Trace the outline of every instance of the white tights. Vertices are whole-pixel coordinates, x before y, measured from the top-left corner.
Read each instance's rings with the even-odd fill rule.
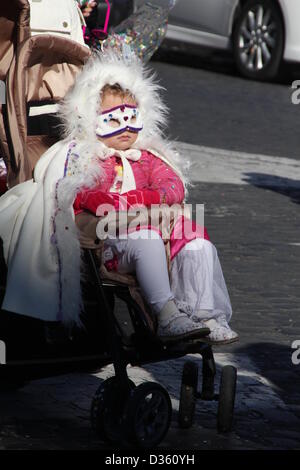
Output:
[[[198,239],[189,242],[176,256],[171,263],[171,277],[169,281],[164,244],[158,233],[151,230],[141,230],[130,234],[126,240],[116,239],[108,239],[105,243],[105,248],[111,247],[112,253],[118,255],[118,272],[123,273],[135,273],[145,299],[156,313],[160,312],[169,300],[174,299],[187,303],[193,309],[194,313],[205,319],[216,317],[221,314],[225,314],[228,321],[231,316],[231,306],[216,249],[208,240]]]

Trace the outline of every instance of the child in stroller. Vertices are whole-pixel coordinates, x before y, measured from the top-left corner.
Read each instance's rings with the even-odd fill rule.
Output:
[[[93,110],[96,114],[94,127],[98,145],[98,164],[105,173],[105,178],[101,178],[89,188],[79,189],[74,204],[75,215],[84,211],[96,216],[103,212],[101,205],[109,206],[113,211],[128,210],[132,205],[150,208],[154,204],[179,205],[183,203],[185,191],[181,173],[173,153],[161,136],[166,111],[158,93],[158,86],[133,56],[128,58],[117,57],[111,53],[106,53],[87,64],[72,92],[66,97],[62,115],[67,127],[72,114],[73,126],[78,126],[74,118],[76,111],[80,121],[80,131],[84,132],[84,115],[77,105],[88,99],[89,92],[83,91],[82,83],[94,83],[97,75],[97,86],[93,85],[92,93],[96,104]],[[107,237],[104,244],[104,252],[113,254],[113,269],[122,273],[135,272],[144,296],[158,318],[158,334],[161,338],[180,339],[201,334],[201,328],[209,327],[211,331],[206,340],[214,344],[231,342],[237,340],[237,334],[230,329],[228,322],[231,316],[231,305],[216,250],[208,238],[207,232],[194,224],[193,231],[187,235],[189,220],[177,213],[172,228],[168,227],[167,234],[171,236],[165,242],[170,244],[170,273],[168,273],[163,239],[157,232],[147,210],[144,222],[138,221],[144,230],[130,232],[126,240],[119,237]],[[73,152],[77,155],[76,145],[68,162],[71,168]],[[176,240],[174,233],[182,235],[181,240]]]
[[[42,311],[45,320],[61,320],[66,323],[79,322],[81,301],[80,284],[80,259],[79,246],[74,217],[83,235],[93,225],[92,242],[99,236],[98,226],[109,221],[110,214],[104,216],[103,205],[106,210],[127,211],[131,206],[149,208],[153,205],[182,205],[185,191],[182,174],[178,166],[179,161],[171,147],[162,137],[162,126],[165,121],[166,109],[159,96],[158,87],[149,73],[133,54],[121,55],[109,50],[90,59],[65,98],[60,113],[64,126],[64,140],[54,145],[38,161],[31,184],[23,188],[23,201],[18,209],[17,225],[10,212],[17,188],[11,190],[4,197],[1,216],[4,222],[1,235],[4,240],[10,239],[9,248],[11,261],[3,308],[9,311],[40,317]],[[147,209],[147,220],[125,237],[120,228],[118,236],[105,238],[103,248],[106,264],[121,273],[135,273],[144,297],[158,320],[157,334],[166,341],[205,336],[208,327],[211,332],[205,340],[213,344],[234,342],[238,335],[230,329],[231,305],[216,250],[209,240],[206,232],[179,212],[162,235],[154,226]],[[168,272],[164,241],[169,245],[170,277]],[[28,243],[34,243],[34,250],[28,251]],[[15,285],[19,285],[18,296],[15,295]],[[5,211],[9,212],[10,222],[5,217]],[[110,252],[112,259],[107,261]]]

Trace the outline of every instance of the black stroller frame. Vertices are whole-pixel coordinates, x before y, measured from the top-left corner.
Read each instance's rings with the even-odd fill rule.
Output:
[[[177,342],[165,342],[161,340],[150,330],[142,310],[132,298],[127,286],[120,287],[114,283],[100,279],[98,261],[93,250],[85,250],[85,257],[96,286],[96,292],[98,303],[104,305],[105,319],[111,341],[111,356],[116,376],[107,380],[100,386],[92,402],[91,415],[92,426],[103,439],[114,442],[124,439],[142,448],[148,448],[157,445],[164,437],[169,427],[171,418],[171,402],[166,390],[158,384],[153,382],[147,382],[135,388],[127,373],[127,364],[140,366],[147,363],[163,361],[180,357],[190,353],[199,353],[202,358],[202,389],[198,392],[198,367],[196,363],[190,360],[185,362],[182,374],[178,419],[178,423],[181,428],[188,428],[193,424],[196,400],[218,401],[218,421],[217,425],[219,432],[229,432],[232,425],[236,383],[236,369],[231,366],[223,367],[219,394],[215,394],[214,386],[216,367],[211,346],[200,339]],[[124,344],[120,327],[113,313],[113,304],[109,301],[109,297],[112,293],[126,302],[134,330],[130,343]],[[165,416],[164,422],[158,415],[158,411]],[[136,424],[139,417],[139,425]]]
[[[0,324],[1,338],[7,345],[7,360],[5,365],[0,365],[0,390],[8,391],[18,389],[31,380],[73,372],[95,372],[109,364],[113,364],[115,375],[103,381],[97,390],[91,404],[91,424],[100,439],[110,444],[128,443],[142,449],[153,448],[162,441],[170,426],[172,413],[171,401],[167,390],[157,382],[144,382],[137,387],[128,376],[127,365],[142,366],[148,363],[161,362],[182,357],[188,354],[200,354],[202,358],[202,388],[198,391],[198,365],[193,359],[185,362],[182,373],[178,418],[178,425],[182,428],[188,428],[193,425],[196,400],[218,401],[217,426],[219,432],[229,432],[232,426],[236,381],[236,369],[231,366],[223,367],[219,394],[215,393],[216,368],[212,348],[201,339],[163,342],[150,327],[142,309],[132,297],[127,285],[104,279],[99,275],[99,259],[94,250],[86,249],[83,252],[87,269],[85,287],[89,289],[84,298],[86,310],[82,315],[83,328],[75,327],[69,331],[58,322],[46,322],[0,310]],[[127,307],[126,316],[120,317],[116,311],[114,303],[116,298],[123,300]],[[3,295],[5,289],[5,279],[1,279],[1,290]]]

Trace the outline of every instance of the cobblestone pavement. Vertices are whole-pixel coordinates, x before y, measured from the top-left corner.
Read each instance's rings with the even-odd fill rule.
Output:
[[[299,168],[296,164],[292,175],[287,168],[290,163],[281,161],[261,170],[262,178],[251,169],[245,182],[241,170],[227,171],[230,158],[237,162],[236,155],[226,155],[226,163],[221,153],[209,159],[210,149],[198,149],[197,161],[194,153],[197,149],[182,145],[182,150],[191,156],[195,166],[199,160],[207,163],[193,170],[195,185],[190,191],[189,202],[205,204],[205,222],[212,240],[217,247],[233,304],[232,327],[240,333],[240,341],[230,346],[214,348],[218,372],[216,391],[221,367],[226,364],[232,364],[239,368],[234,431],[228,435],[219,435],[216,430],[216,402],[197,401],[195,425],[189,430],[180,430],[176,420],[182,367],[186,358],[148,365],[143,368],[129,367],[129,375],[137,383],[149,380],[158,381],[169,390],[174,410],[171,427],[160,447],[171,449],[294,449],[300,447],[300,367],[292,364],[292,342],[300,338],[299,293],[300,289],[300,262],[299,217],[300,185]],[[113,373],[110,365],[96,375],[76,374],[40,380],[29,384],[18,392],[0,395],[0,449],[108,449],[93,434],[90,429],[89,412],[91,398],[100,382]],[[254,157],[243,155],[245,168],[248,168]],[[198,361],[197,355],[190,355],[191,360]],[[212,164],[216,170],[210,172]],[[215,175],[212,183],[210,174]]]

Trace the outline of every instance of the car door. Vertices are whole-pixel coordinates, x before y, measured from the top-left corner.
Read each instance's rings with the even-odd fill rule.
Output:
[[[169,20],[170,24],[178,26],[224,36],[228,36],[230,34],[231,26],[231,22],[238,0],[178,0],[171,12]]]

